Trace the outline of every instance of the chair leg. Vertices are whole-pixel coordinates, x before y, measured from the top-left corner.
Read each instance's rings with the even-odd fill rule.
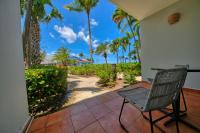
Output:
[[[153,124],[151,111],[149,111],[149,119],[150,117],[149,122],[150,120],[151,133],[154,133],[153,128]]]
[[[178,111],[177,113],[175,103],[172,104],[174,115],[175,115],[175,119],[177,132],[177,133],[181,132],[179,131],[178,118]]]
[[[187,107],[184,95],[183,90],[181,87],[181,92],[183,100],[185,110],[183,111],[187,111]]]
[[[119,120],[120,126],[128,133],[127,129],[125,128],[121,122],[121,117],[124,106],[124,105],[126,102],[125,103],[125,98],[124,98],[122,106],[120,111]]]

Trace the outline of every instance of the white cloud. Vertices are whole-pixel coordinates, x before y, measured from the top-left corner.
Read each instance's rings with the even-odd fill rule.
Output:
[[[99,44],[98,45],[98,40],[94,40],[93,43],[93,47],[96,48],[97,48]]]
[[[88,44],[89,44],[89,35],[84,35],[86,34],[82,31],[79,31],[78,33],[78,37],[84,41]]]
[[[61,37],[65,39],[68,43],[74,43],[75,42],[77,38],[77,34],[73,31],[74,30],[69,27],[65,26],[61,27],[57,25],[55,25],[54,28],[60,35]]]
[[[78,37],[84,41],[88,44],[89,44],[89,35],[85,35],[87,34],[83,31],[85,31],[83,28],[82,30],[78,32]],[[96,39],[92,41],[92,45],[94,49],[95,48],[98,46],[98,39],[97,41]]]
[[[90,24],[93,26],[98,26],[98,22],[94,19],[91,19]]]
[[[70,53],[70,56],[77,57],[79,57],[79,54],[74,53]]]
[[[49,36],[54,39],[55,37],[50,31]]]

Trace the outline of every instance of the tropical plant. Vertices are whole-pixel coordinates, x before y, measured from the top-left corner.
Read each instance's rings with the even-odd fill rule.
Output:
[[[81,53],[79,53],[79,57],[82,58],[84,57],[84,55],[81,51]]]
[[[104,57],[106,65],[107,63],[108,65],[107,59],[109,48],[108,50],[109,43],[108,42],[104,42],[104,43],[99,44],[97,48],[96,49],[95,53],[98,55],[100,55]]]
[[[91,34],[90,19],[90,13],[91,9],[95,7],[97,4],[99,0],[74,0],[73,2],[67,5],[65,5],[65,9],[66,9],[70,11],[82,12],[85,11],[87,16],[88,24],[89,40],[90,58],[91,65],[93,62],[93,54],[92,39]]]
[[[119,48],[121,44],[121,42],[120,38],[115,38],[117,39],[114,39],[110,45],[110,52],[116,54],[117,60],[117,65],[119,61],[119,55],[118,51],[119,53]]]
[[[135,48],[134,50],[131,50],[128,55],[130,59],[135,61],[136,63],[137,59],[137,56]]]
[[[77,60],[73,59],[68,59],[68,64],[71,65],[75,66],[77,64]]]
[[[131,45],[130,40],[131,40],[133,36],[130,32],[126,32],[126,36],[129,40],[128,48],[128,52],[129,62],[131,62],[131,56],[130,58],[129,54],[131,51]]]
[[[32,116],[33,115],[44,113],[48,113],[52,111],[52,112],[58,109],[62,106],[62,102],[63,98],[66,94],[67,88],[67,70],[51,66],[35,66],[35,68],[32,68],[25,70],[25,76],[27,91],[28,104],[29,108],[29,112]]]
[[[98,83],[103,86],[108,86],[112,85],[113,86],[112,84],[114,83],[110,80],[112,79],[111,76],[111,71],[104,70],[100,70],[97,72],[97,77],[98,75],[99,79]]]
[[[124,36],[126,37],[122,37],[121,39],[121,43],[122,51],[123,55],[122,55],[124,58],[123,57],[123,61],[125,64],[125,53],[127,49],[127,47],[129,44],[130,43],[128,37]]]
[[[25,17],[24,28],[23,27],[24,30],[22,35],[23,41],[23,47],[24,51],[25,63],[26,67],[30,67],[30,65],[40,64],[40,28],[39,23],[42,22],[48,23],[52,18],[55,18],[62,19],[62,17],[61,15],[51,2],[51,0],[20,0],[21,15]],[[52,8],[49,14],[47,14],[45,6],[47,6],[47,5]]]
[[[59,62],[57,63],[62,63],[63,66],[66,66],[68,62],[69,54],[69,50],[66,48],[63,47],[59,48],[55,54],[53,56],[53,60]]]
[[[118,28],[121,29],[122,29],[122,32],[127,26],[128,25],[132,33],[134,40],[134,42],[136,42],[136,37],[135,37],[136,35],[139,35],[139,22],[138,20],[131,16],[127,13],[121,9],[119,8],[117,8],[114,12],[112,17],[114,22],[117,23]],[[140,59],[139,50],[139,48],[138,44],[135,43],[135,47],[136,49],[138,61],[141,62]],[[137,32],[133,31],[137,29]],[[138,36],[138,40],[141,38]],[[140,41],[137,41],[140,43],[141,45]],[[123,23],[123,28],[122,26]]]
[[[44,61],[46,56],[46,52],[44,51],[40,51],[40,60],[43,61]]]

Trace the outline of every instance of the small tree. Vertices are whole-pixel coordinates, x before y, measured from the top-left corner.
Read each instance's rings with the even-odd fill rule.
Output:
[[[60,64],[61,62],[63,66],[66,66],[68,61],[69,55],[69,50],[66,48],[63,47],[59,48],[55,54],[54,53],[53,60],[59,62]]]
[[[121,42],[120,38],[115,38],[117,39],[114,39],[110,45],[110,52],[116,54],[117,61],[117,65],[119,61],[119,52],[118,54],[119,50],[119,49]]]
[[[101,43],[96,49],[95,53],[98,55],[100,55],[104,57],[106,65],[107,64],[108,64],[107,58],[108,52],[108,48],[109,44],[108,46],[109,43],[107,42],[103,42],[105,43]]]

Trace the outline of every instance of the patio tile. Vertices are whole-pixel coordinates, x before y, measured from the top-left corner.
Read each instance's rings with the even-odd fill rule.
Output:
[[[128,126],[135,123],[136,120],[140,117],[142,117],[142,115],[140,111],[136,108],[130,104],[125,104],[124,108],[122,113],[121,120],[123,124]]]
[[[45,128],[44,128],[37,130],[33,132],[30,133],[46,133],[46,132]]]
[[[65,110],[60,110],[62,111],[59,111],[55,113],[48,115],[47,126],[49,126],[62,121],[64,119],[65,115]]]
[[[87,126],[93,122],[97,121],[96,120],[92,114],[92,113],[88,111],[90,110],[84,110],[86,111],[83,111],[77,114],[71,116],[72,121],[75,131],[77,131]]]
[[[81,112],[87,110],[87,106],[83,103],[79,103],[74,105],[73,104],[70,108],[69,106],[70,112],[70,114],[73,115]]]
[[[106,102],[105,105],[110,109],[113,111],[120,110],[121,106],[122,106],[123,98],[121,97],[117,97],[119,98],[115,98],[110,101]]]
[[[33,120],[32,124],[29,130],[29,132],[32,132],[40,129],[45,128],[47,120],[47,116],[44,116]]]
[[[49,126],[46,128],[46,133],[74,133],[73,126],[71,121],[68,117],[68,119],[66,119],[62,121]]]
[[[33,120],[32,124],[29,130],[29,133],[55,133],[89,133],[123,133],[125,132],[121,127],[118,120],[119,115],[122,104],[123,99],[115,92],[110,92],[112,93],[108,93],[89,99],[85,100],[82,102],[47,116],[41,117]],[[139,110],[130,104],[129,103],[125,105],[122,115],[122,122],[127,129],[128,129],[129,133],[150,133],[150,123],[141,115]],[[195,102],[200,100],[199,95],[200,93],[196,93],[184,91],[188,109],[187,115],[184,119],[196,125],[200,126],[200,114],[199,116],[200,108],[200,102]],[[168,117],[156,123],[160,128],[166,132],[172,133],[176,133],[176,127],[174,122],[166,127],[164,126],[164,122],[171,118]],[[189,133],[195,133],[195,131],[179,122],[180,132]],[[164,114],[159,111],[153,111],[152,113],[153,119],[163,116]],[[158,128],[154,126],[154,132],[158,133],[162,132]],[[149,117],[147,112],[145,115]]]
[[[99,100],[104,103],[109,101],[114,99],[113,98],[112,96],[111,96],[107,93],[99,96],[98,95]]]
[[[59,123],[57,123],[53,125],[47,127],[46,130],[47,133],[62,133],[62,125],[59,121]]]
[[[88,126],[79,132],[77,133],[106,133],[99,123],[100,122],[97,122],[93,123]]]
[[[113,98],[121,97],[117,92],[113,91],[114,92],[110,92],[107,94]]]
[[[111,112],[111,110],[103,104],[99,104],[101,105],[92,106],[94,107],[90,108],[90,110],[95,117],[97,119],[98,119],[104,116],[110,112]]]
[[[99,120],[99,121],[101,125],[107,133],[124,133],[124,131],[121,127],[119,122],[118,119],[117,115],[116,115],[112,113],[114,112],[110,113],[100,119]]]
[[[84,102],[88,108],[92,107],[93,106],[98,105],[102,103],[97,97],[93,97],[95,98],[92,98],[84,100]]]

